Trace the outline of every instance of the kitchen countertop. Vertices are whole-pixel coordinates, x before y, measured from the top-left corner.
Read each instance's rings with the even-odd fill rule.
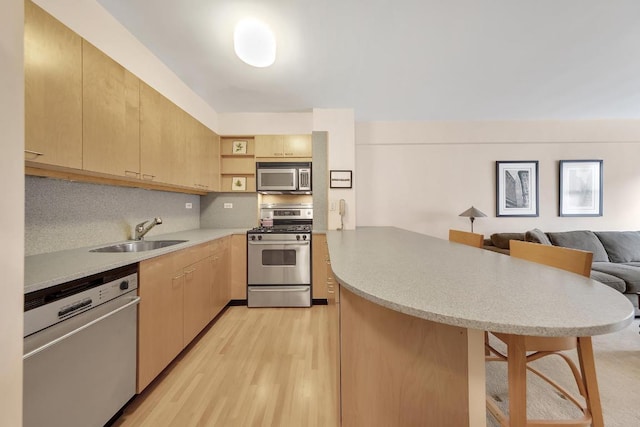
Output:
[[[327,237],[332,269],[340,285],[359,296],[384,307],[413,316],[445,324],[467,328],[523,335],[554,336],[590,336],[615,332],[627,326],[634,318],[634,307],[621,293],[596,281],[572,273],[503,255],[392,227],[363,227],[355,230],[327,231]]]
[[[25,282],[24,293],[28,293],[66,282],[148,259],[234,234],[245,234],[247,229],[194,229],[149,237],[144,239],[149,241],[158,240],[187,240],[187,242],[178,244],[164,248],[141,252],[119,253],[103,253],[89,252],[89,250],[123,242],[113,242],[87,247],[34,255],[25,257]]]

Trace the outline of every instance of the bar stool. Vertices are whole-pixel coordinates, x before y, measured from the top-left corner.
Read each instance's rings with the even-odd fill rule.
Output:
[[[604,425],[597,382],[591,337],[554,337],[520,336],[494,332],[490,333],[507,345],[507,354],[502,353],[485,341],[486,348],[491,354],[485,360],[490,361],[504,361],[508,363],[509,415],[508,418],[491,397],[487,395],[487,409],[502,426],[518,425],[527,426],[589,426],[600,427]],[[529,420],[526,416],[526,374],[527,370],[537,375],[552,386],[583,412],[583,418],[569,420]],[[510,245],[511,256],[562,269],[589,277],[593,254],[589,252],[554,246],[511,240]],[[584,405],[574,395],[549,377],[527,364],[532,361],[537,360],[550,355],[560,356],[570,368],[580,393],[584,399]],[[579,369],[575,364],[563,351],[577,349],[579,361]]]

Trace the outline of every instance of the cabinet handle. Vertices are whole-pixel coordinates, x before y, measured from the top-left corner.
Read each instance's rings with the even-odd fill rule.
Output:
[[[153,180],[155,177],[155,175],[147,174],[142,174],[142,178],[146,180]]]
[[[33,155],[37,157],[39,156],[43,156],[45,154],[43,153],[30,150],[24,150],[25,153]]]
[[[133,175],[137,178],[140,174],[141,173],[133,171],[127,170],[125,170],[125,175]]]

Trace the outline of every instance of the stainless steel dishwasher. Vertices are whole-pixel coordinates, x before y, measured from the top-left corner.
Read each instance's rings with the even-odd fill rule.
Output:
[[[138,286],[137,265],[131,265],[30,293],[25,295],[23,377],[23,423],[24,427],[87,426],[103,426],[126,404],[135,393],[136,379],[136,357]]]

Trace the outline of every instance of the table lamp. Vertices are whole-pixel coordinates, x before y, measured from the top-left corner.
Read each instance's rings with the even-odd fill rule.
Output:
[[[473,232],[473,225],[475,218],[482,217],[487,217],[484,213],[472,206],[472,207],[459,214],[459,216],[465,217],[469,217],[471,224],[471,232]]]

